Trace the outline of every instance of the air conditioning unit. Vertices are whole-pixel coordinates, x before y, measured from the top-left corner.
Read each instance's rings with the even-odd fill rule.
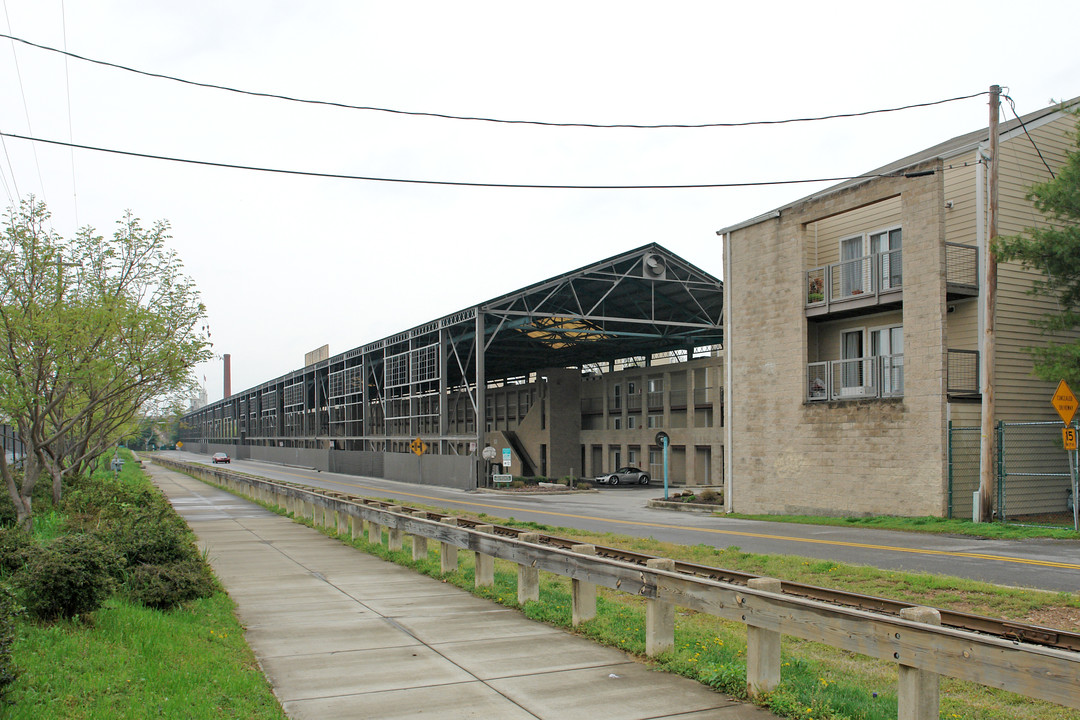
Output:
[[[655,253],[650,253],[644,256],[643,265],[643,277],[650,279],[666,279],[666,261],[662,255]]]

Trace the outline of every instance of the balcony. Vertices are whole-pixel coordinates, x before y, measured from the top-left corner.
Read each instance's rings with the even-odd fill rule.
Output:
[[[862,309],[889,303],[902,302],[903,279],[902,270],[902,250],[893,250],[864,256],[808,270],[805,275],[806,301],[806,313],[808,317]]]
[[[904,390],[904,355],[887,355],[811,363],[807,364],[807,388],[806,401],[813,402],[857,400],[872,398],[889,398],[902,397]]]
[[[950,349],[947,352],[947,369],[946,386],[948,396],[952,399],[976,399],[981,397],[980,366],[979,351]]]
[[[863,309],[903,302],[903,288],[902,250],[898,249],[864,256],[807,270],[804,279],[806,317],[826,315],[840,316],[860,314]],[[978,252],[975,246],[945,242],[945,266],[947,295],[949,300],[978,295]]]
[[[889,355],[808,363],[806,402],[842,401],[875,398],[895,398],[904,396],[904,355]],[[946,389],[950,399],[978,398],[981,392],[979,380],[979,351],[948,349],[947,354],[946,377]]]

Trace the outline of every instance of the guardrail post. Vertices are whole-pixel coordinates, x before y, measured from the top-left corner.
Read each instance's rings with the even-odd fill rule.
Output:
[[[456,545],[446,542],[440,542],[440,568],[442,573],[448,573],[457,570],[458,566],[458,549]],[[447,517],[441,521],[444,525],[457,526],[459,520],[455,517]]]
[[[368,520],[367,523],[368,537],[368,541],[375,544],[381,545],[382,541],[382,526],[378,523],[372,520]]]
[[[596,603],[597,593],[595,584],[574,578],[571,582],[572,608],[572,625],[576,626],[583,622],[596,617]],[[571,551],[577,553],[585,555],[595,555],[596,550],[594,545],[588,544],[580,544],[571,546]]]
[[[414,561],[418,561],[427,559],[428,553],[427,538],[419,535],[412,535],[412,556]],[[416,511],[411,514],[418,518],[427,519],[427,513],[424,511]]]
[[[899,668],[898,697],[898,720],[938,720],[940,709],[939,678],[938,674],[908,666],[901,661]],[[941,625],[940,611],[926,607],[913,607],[900,609],[900,618],[932,625]]]
[[[351,538],[355,540],[363,536],[363,520],[358,510],[354,508],[354,514],[350,514],[350,530]]]
[[[672,603],[651,597],[646,603],[646,655],[653,656],[672,650],[674,646],[674,607]],[[654,558],[646,561],[646,566],[651,569],[674,571],[675,564],[673,559],[663,558]]]
[[[474,581],[476,587],[492,587],[494,584],[494,560],[493,556],[477,552],[474,553],[475,565],[475,577]],[[494,529],[493,525],[477,525],[474,530],[481,533],[490,534],[494,534]]]
[[[756,626],[747,621],[747,691],[751,698],[774,690],[780,682],[781,658],[781,633]],[[781,580],[770,578],[752,578],[746,583],[749,588],[776,593],[782,593]]]
[[[344,509],[339,508],[337,515],[337,532],[341,535],[347,535],[349,531],[349,514]]]
[[[539,601],[539,570],[533,566],[518,564],[518,577],[517,598],[520,605],[528,601]],[[539,543],[539,533],[533,532],[521,532],[517,534],[520,541],[531,543]]]
[[[388,550],[401,550],[403,546],[403,532],[400,528],[394,527],[388,527]],[[387,508],[388,511],[399,514],[403,512],[402,506],[396,505]]]

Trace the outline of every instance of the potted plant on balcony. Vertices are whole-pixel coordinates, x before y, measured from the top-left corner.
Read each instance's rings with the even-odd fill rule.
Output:
[[[824,300],[823,285],[823,278],[819,277],[815,277],[810,279],[808,287],[807,303],[814,303],[821,302]]]

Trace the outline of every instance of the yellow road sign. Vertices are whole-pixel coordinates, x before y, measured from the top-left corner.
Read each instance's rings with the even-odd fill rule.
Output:
[[[410,444],[410,451],[419,456],[423,454],[427,451],[428,447],[420,438],[415,438]]]
[[[1068,427],[1062,429],[1062,433],[1064,449],[1069,450],[1077,450],[1078,446],[1077,437],[1077,430],[1074,428]]]
[[[1072,420],[1077,410],[1078,402],[1076,397],[1066,382],[1062,379],[1059,383],[1055,391],[1052,401],[1052,405],[1059,414],[1065,424],[1068,425]]]

